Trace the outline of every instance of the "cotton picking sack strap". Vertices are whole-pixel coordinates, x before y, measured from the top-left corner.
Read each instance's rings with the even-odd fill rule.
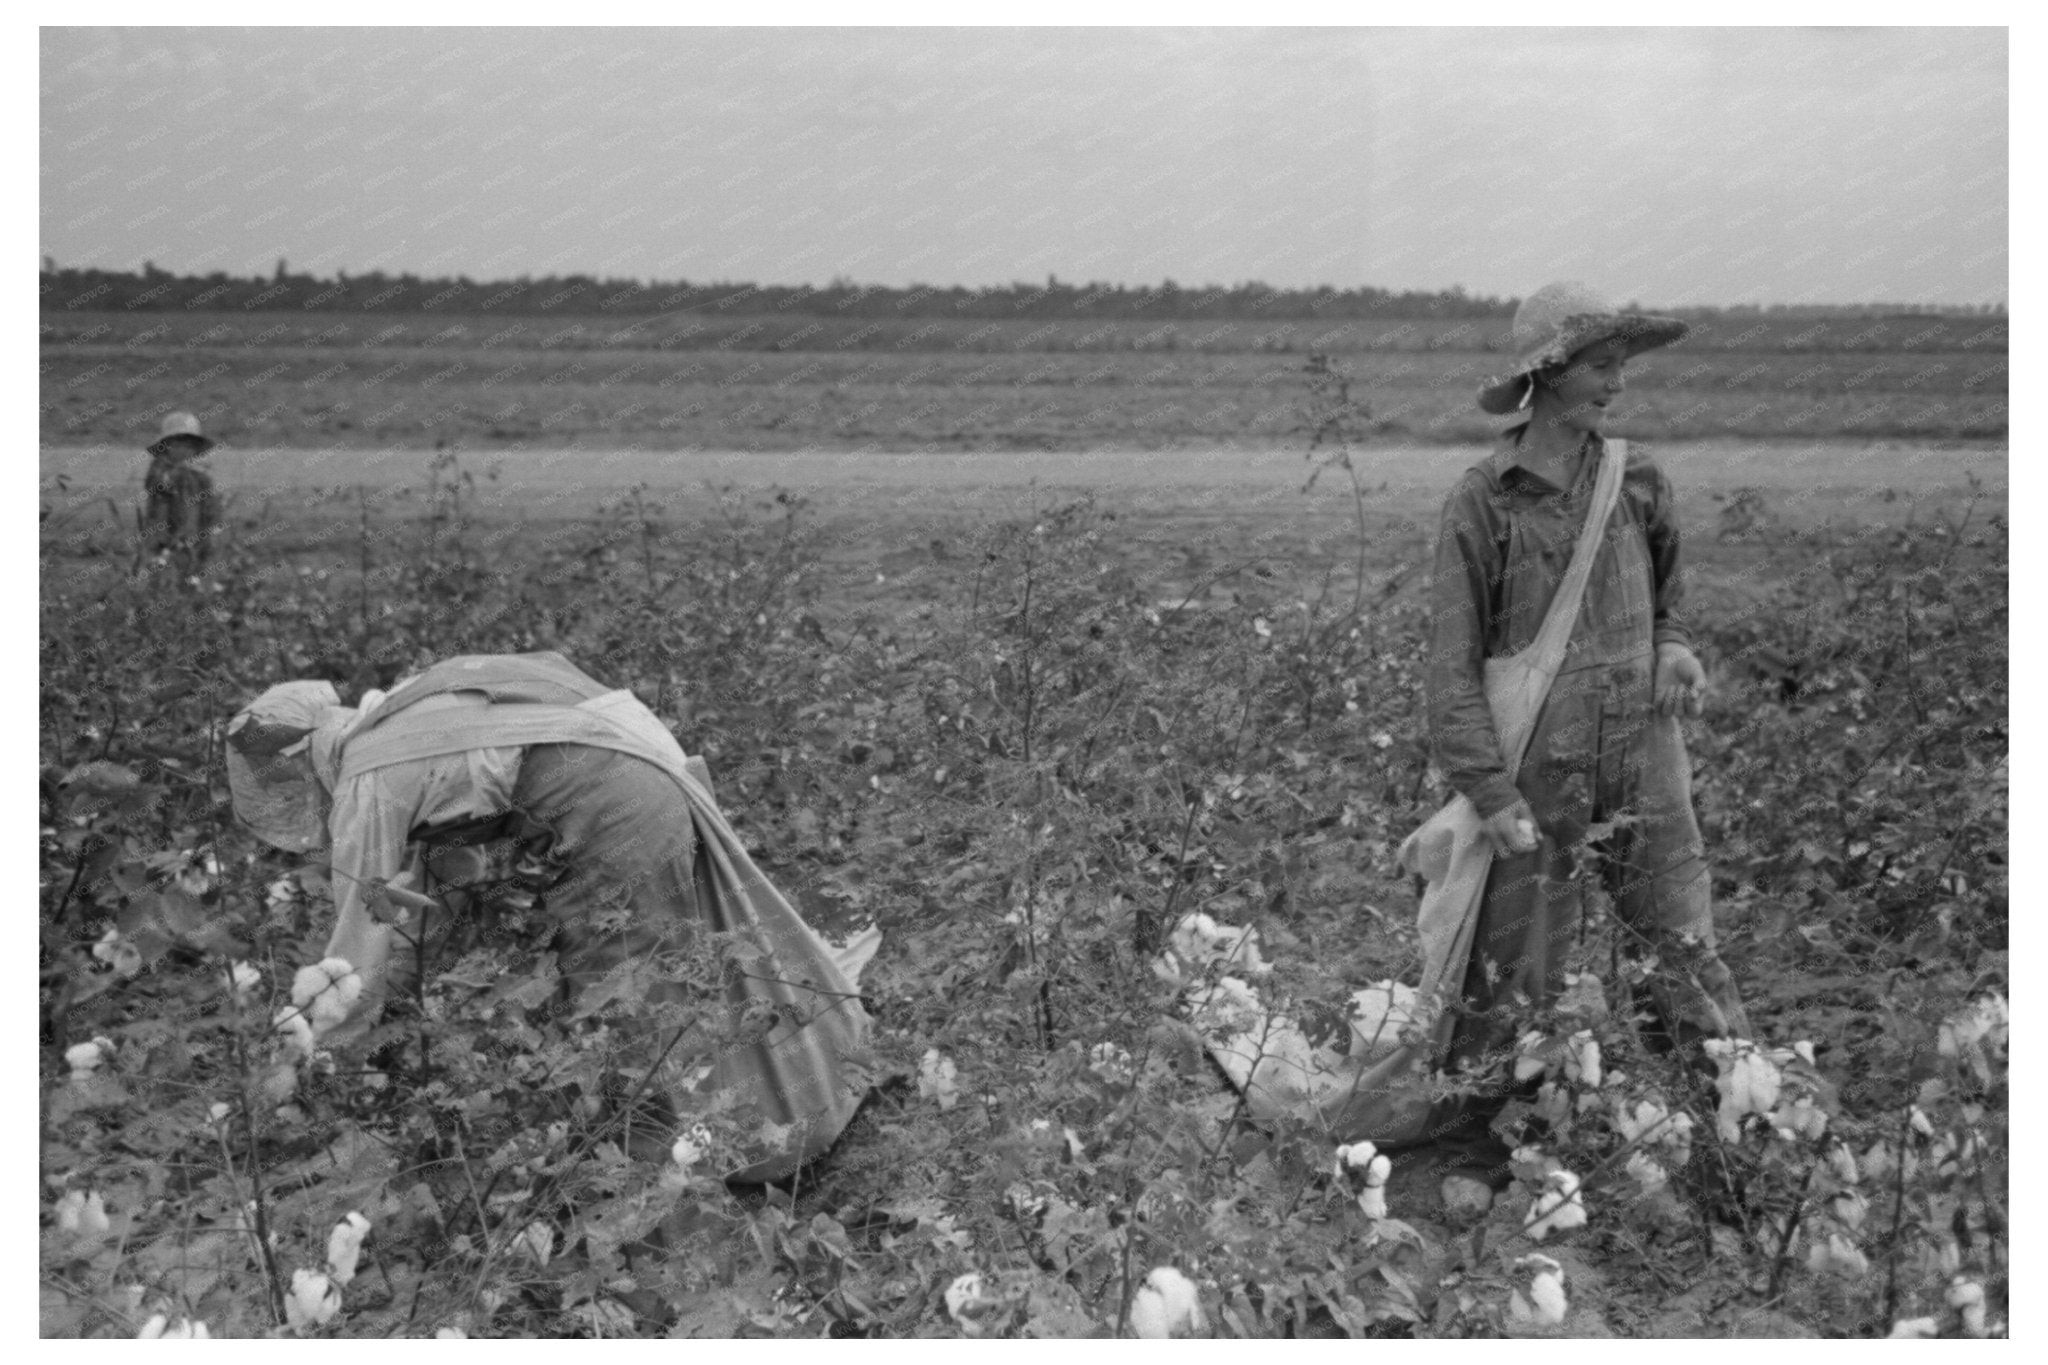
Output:
[[[1447,1052],[1456,1020],[1451,1005],[1460,999],[1493,852],[1477,808],[1460,793],[1405,840],[1398,854],[1403,868],[1427,879],[1417,919],[1424,959],[1417,997],[1425,1004],[1428,1039],[1403,1047],[1359,1075],[1355,1083],[1321,1103],[1322,1114],[1338,1138],[1399,1144],[1423,1138],[1433,1100],[1428,1078]],[[1568,567],[1533,642],[1512,656],[1485,661],[1483,684],[1509,777],[1520,768],[1548,693],[1562,665],[1606,527],[1617,504],[1627,456],[1626,441],[1609,440],[1598,470],[1590,507]]]

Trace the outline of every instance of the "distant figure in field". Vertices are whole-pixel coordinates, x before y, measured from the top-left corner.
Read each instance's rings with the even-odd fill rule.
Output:
[[[149,553],[170,552],[185,567],[196,570],[206,565],[219,515],[219,498],[203,458],[217,443],[202,434],[198,418],[189,412],[172,412],[163,420],[160,437],[147,448],[152,460],[145,476],[144,536]]]

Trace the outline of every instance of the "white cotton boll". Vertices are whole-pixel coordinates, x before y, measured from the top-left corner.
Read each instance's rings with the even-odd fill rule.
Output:
[[[1363,1172],[1379,1154],[1375,1144],[1369,1141],[1360,1141],[1355,1143],[1339,1146],[1336,1150],[1336,1171],[1339,1176],[1346,1176],[1354,1172]]]
[[[215,1102],[209,1106],[209,1119],[215,1123],[223,1122],[229,1117],[232,1111],[231,1105],[226,1102]]]
[[[66,1050],[65,1059],[71,1070],[71,1078],[76,1081],[86,1081],[103,1065],[113,1057],[115,1052],[114,1044],[106,1038],[97,1036],[91,1040],[74,1045]]]
[[[958,1103],[957,1081],[957,1067],[951,1058],[933,1048],[927,1050],[921,1061],[918,1074],[918,1091],[921,1097],[935,1100],[941,1110],[950,1110]]]
[[[1946,1237],[1940,1244],[1937,1250],[1937,1262],[1943,1274],[1954,1276],[1960,1271],[1962,1262],[1960,1245],[1954,1237]]]
[[[1817,1240],[1808,1251],[1807,1268],[1815,1273],[1833,1272],[1849,1278],[1867,1275],[1869,1271],[1868,1260],[1858,1247],[1843,1233],[1831,1232],[1824,1241]]]
[[[1258,976],[1268,974],[1272,967],[1263,960],[1256,928],[1220,925],[1206,914],[1194,913],[1183,917],[1169,937],[1168,946],[1171,954],[1182,963],[1198,972],[1217,965],[1239,976]]]
[[[1838,1181],[1852,1185],[1859,1183],[1860,1173],[1855,1155],[1847,1144],[1838,1140],[1829,1150],[1828,1159],[1831,1172]]]
[[[984,1300],[984,1288],[982,1278],[979,1273],[970,1272],[957,1277],[945,1290],[944,1301],[948,1314],[955,1322],[965,1326],[969,1326],[972,1310]]]
[[[109,928],[91,951],[95,959],[107,964],[123,979],[131,979],[140,973],[144,964],[139,948],[121,934],[118,928]]]
[[[541,1221],[536,1221],[527,1225],[513,1241],[511,1250],[514,1256],[530,1260],[538,1267],[545,1268],[551,1261],[555,1248],[555,1231],[551,1224]]]
[[[1843,1191],[1831,1200],[1831,1210],[1838,1221],[1851,1231],[1860,1230],[1868,1215],[1868,1201],[1861,1193],[1854,1191]]]
[[[346,979],[356,974],[353,967],[345,958],[328,958],[301,968],[295,976],[292,991],[292,1003],[302,1008],[307,1007],[319,996],[337,987]]]
[[[1089,1070],[1103,1080],[1115,1084],[1128,1084],[1134,1076],[1131,1056],[1125,1048],[1113,1042],[1106,1041],[1095,1045],[1090,1052]]]
[[[1918,1317],[1897,1321],[1888,1335],[1890,1339],[1934,1339],[1939,1337],[1939,1323],[1935,1317]]]
[[[1338,1147],[1336,1157],[1336,1174],[1354,1192],[1359,1208],[1368,1218],[1381,1219],[1387,1216],[1385,1185],[1391,1176],[1391,1159],[1380,1153],[1371,1141],[1361,1141]]]
[[[1690,1159],[1694,1122],[1689,1114],[1679,1112],[1672,1115],[1671,1120],[1660,1132],[1659,1139],[1665,1147],[1671,1164],[1678,1167],[1686,1165]]]
[[[1644,1195],[1654,1195],[1669,1184],[1669,1176],[1662,1166],[1644,1152],[1638,1151],[1630,1155],[1625,1166],[1626,1173],[1637,1183]]]
[[[1624,1101],[1616,1101],[1613,1125],[1615,1131],[1626,1143],[1634,1143],[1648,1134],[1652,1134],[1651,1141],[1662,1131],[1658,1127],[1667,1118],[1667,1111],[1654,1100],[1644,1099],[1636,1102],[1632,1108]]]
[[[1570,1121],[1573,1109],[1571,1095],[1554,1081],[1546,1080],[1539,1086],[1535,1100],[1535,1114],[1555,1132],[1562,1132]]]
[[[445,1326],[435,1329],[434,1340],[467,1340],[467,1333],[459,1327]]]
[[[1931,1122],[1926,1114],[1918,1105],[1913,1105],[1909,1113],[1909,1125],[1912,1130],[1924,1137],[1930,1138],[1934,1137],[1934,1130]]]
[[[326,1032],[344,1022],[364,990],[362,979],[344,959],[330,958],[300,971],[294,981],[292,1002],[308,1015],[315,1032]]]
[[[672,1146],[670,1156],[674,1166],[687,1173],[707,1156],[712,1146],[712,1135],[706,1126],[698,1124],[679,1136]]]
[[[335,1282],[345,1287],[355,1277],[363,1239],[371,1227],[368,1219],[358,1211],[350,1211],[331,1231],[327,1251],[327,1259],[329,1270]]]
[[[1566,1061],[1567,1077],[1588,1089],[1598,1089],[1602,1082],[1602,1058],[1599,1044],[1588,1029],[1572,1035]]]
[[[1519,1284],[1512,1292],[1509,1303],[1510,1315],[1515,1321],[1531,1325],[1554,1326],[1562,1323],[1568,1311],[1568,1299],[1565,1288],[1563,1268],[1553,1259],[1538,1253],[1518,1258],[1513,1267],[1519,1274],[1527,1277],[1526,1289]]]
[[[1809,1097],[1802,1096],[1788,1104],[1782,1105],[1769,1115],[1769,1121],[1774,1129],[1788,1141],[1800,1138],[1817,1139],[1825,1133],[1829,1120],[1827,1113],[1814,1104]]]
[[[1167,1339],[1190,1336],[1205,1329],[1206,1323],[1195,1286],[1177,1268],[1162,1266],[1151,1271],[1133,1297],[1129,1318],[1134,1335],[1143,1339]]]
[[[204,1321],[181,1318],[173,1325],[165,1314],[160,1313],[152,1316],[138,1333],[137,1339],[186,1340],[211,1340],[211,1334]]]
[[[288,1324],[294,1332],[301,1334],[325,1324],[335,1316],[341,1305],[341,1292],[324,1272],[303,1268],[295,1271],[285,1304]]]
[[[300,1008],[293,1006],[279,1008],[273,1022],[273,1031],[281,1036],[287,1052],[296,1060],[311,1057],[316,1046],[312,1023]]]
[[[1945,1296],[1949,1307],[1958,1311],[1965,1334],[1972,1338],[1980,1339],[1987,1336],[1985,1298],[1982,1285],[1965,1277],[1956,1276]]]
[[[232,988],[237,995],[246,995],[258,989],[262,983],[262,976],[260,971],[247,961],[237,961],[232,964],[231,971]]]
[[[1527,1032],[1518,1039],[1516,1046],[1518,1054],[1514,1066],[1514,1079],[1518,1084],[1548,1072],[1551,1061],[1541,1053],[1547,1051],[1548,1041],[1542,1033],[1532,1030]]]
[[[1715,1040],[1705,1043],[1705,1049],[1715,1060],[1720,1071],[1715,1083],[1721,1099],[1718,1111],[1718,1128],[1724,1140],[1732,1142],[1741,1139],[1741,1120],[1749,1114],[1767,1114],[1777,1106],[1783,1078],[1774,1062],[1748,1040]]]
[[[109,1231],[110,1223],[100,1192],[73,1190],[62,1196],[56,1204],[55,1213],[60,1230],[84,1237],[101,1237]]]
[[[1545,1178],[1545,1188],[1539,1193],[1525,1217],[1524,1233],[1539,1243],[1552,1233],[1567,1231],[1584,1226],[1587,1221],[1587,1214],[1579,1192],[1580,1178],[1566,1169],[1551,1171]]]

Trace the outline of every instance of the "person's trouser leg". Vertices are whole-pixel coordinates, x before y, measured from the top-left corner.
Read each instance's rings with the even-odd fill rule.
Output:
[[[1629,811],[1637,818],[1618,835],[1609,872],[1617,919],[1630,947],[1656,961],[1644,988],[1661,1031],[1656,1041],[1689,1051],[1704,1037],[1749,1037],[1748,1021],[1733,976],[1718,953],[1712,910],[1709,870],[1691,799],[1689,764],[1676,718],[1658,716],[1649,723],[1631,749],[1626,779]]]
[[[1552,832],[1557,827],[1539,811],[1544,833],[1542,847],[1529,854],[1496,859],[1489,874],[1464,985],[1463,1008],[1453,1032],[1448,1067],[1473,1087],[1468,1093],[1439,1102],[1430,1117],[1430,1139],[1439,1173],[1468,1175],[1498,1187],[1507,1182],[1506,1146],[1489,1127],[1515,1089],[1508,1057],[1534,1012],[1552,1003],[1562,987],[1567,954],[1578,933],[1581,903],[1568,849]]]

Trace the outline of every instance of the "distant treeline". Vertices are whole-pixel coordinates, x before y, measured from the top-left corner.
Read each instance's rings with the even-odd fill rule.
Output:
[[[1257,282],[1228,286],[1073,284],[1050,276],[1043,286],[1018,283],[1002,287],[876,286],[837,280],[823,287],[686,282],[654,283],[576,275],[492,281],[373,272],[327,279],[291,272],[283,259],[270,277],[172,275],[146,262],[140,273],[58,267],[46,257],[39,291],[43,310],[230,311],[546,315],[641,315],[689,312],[904,318],[1083,318],[1150,320],[1166,318],[1508,318],[1516,300],[1466,294],[1461,288],[1433,292],[1356,288],[1277,289]],[[1910,314],[2003,316],[2004,306],[1783,305],[1674,309],[1686,317],[1795,316],[1832,317]]]

